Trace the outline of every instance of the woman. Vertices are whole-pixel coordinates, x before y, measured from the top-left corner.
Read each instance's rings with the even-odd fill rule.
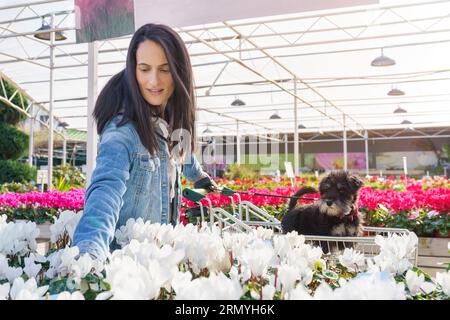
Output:
[[[192,68],[187,50],[182,40],[176,32],[164,25],[146,24],[135,32],[129,47],[125,69],[111,78],[99,95],[94,112],[98,132],[101,136],[96,163],[91,183],[86,191],[84,213],[74,233],[73,245],[78,246],[81,253],[88,253],[95,258],[105,261],[113,244],[115,230],[126,223],[129,218],[138,218],[155,223],[174,223],[178,222],[181,196],[180,172],[198,188],[217,189],[213,181],[202,170],[193,153],[195,144],[195,101]]]

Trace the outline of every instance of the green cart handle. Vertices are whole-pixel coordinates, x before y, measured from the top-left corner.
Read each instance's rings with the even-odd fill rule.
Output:
[[[186,188],[182,190],[182,195],[189,200],[195,202],[197,202],[205,198],[207,193],[208,193],[208,190],[204,189],[192,189]],[[236,193],[236,192],[226,187],[221,187],[221,194],[225,196],[230,196]]]
[[[222,187],[221,190],[221,194],[225,196],[231,196],[236,193],[235,191],[231,189],[226,187]]]
[[[185,188],[184,190],[183,188],[182,194],[184,197],[191,201],[196,202],[200,201],[200,200],[205,198],[208,191],[205,189],[193,189]]]

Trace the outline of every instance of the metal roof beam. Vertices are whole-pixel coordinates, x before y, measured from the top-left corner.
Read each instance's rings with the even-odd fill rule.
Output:
[[[437,1],[421,2],[410,2],[406,4],[392,5],[372,5],[369,10],[367,5],[360,9],[354,9],[342,10],[338,12],[328,13],[327,16],[335,16],[352,14],[357,13],[361,13],[379,10],[394,9],[414,7],[424,6],[431,5],[435,4],[448,3],[448,0],[435,0]],[[298,17],[285,18],[287,17],[280,18],[276,18],[268,21],[272,23],[290,21],[295,20],[300,20],[323,17],[324,15],[323,13],[319,14],[307,14],[301,13]],[[239,22],[232,25],[238,27],[253,25],[256,23],[254,22]],[[190,32],[202,31],[203,28],[194,27],[186,29]],[[210,29],[221,29],[221,27],[217,26],[211,26]]]

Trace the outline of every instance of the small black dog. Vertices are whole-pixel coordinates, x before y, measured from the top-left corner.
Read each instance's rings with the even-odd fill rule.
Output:
[[[292,198],[289,203],[288,211],[282,219],[281,224],[283,233],[287,233],[292,231],[296,231],[300,234],[309,235],[334,236],[361,236],[361,230],[362,218],[355,208],[358,192],[363,183],[358,177],[351,175],[345,171],[342,170],[338,171],[333,171],[328,175],[322,179],[319,185],[320,198],[318,202],[310,205],[305,205],[295,208],[298,198]],[[300,197],[306,194],[317,193],[317,190],[311,187],[303,187],[295,193],[294,197]],[[327,253],[332,250],[328,244],[320,243],[324,252]],[[339,250],[342,246],[349,247],[352,245],[344,244],[339,244]]]

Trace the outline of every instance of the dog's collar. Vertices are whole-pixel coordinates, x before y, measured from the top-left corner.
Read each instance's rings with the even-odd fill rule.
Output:
[[[355,209],[354,209],[347,215],[346,215],[342,212],[341,214],[340,212],[339,219],[342,220],[346,217],[348,217],[349,220],[352,221],[356,218],[357,214],[357,210]]]

